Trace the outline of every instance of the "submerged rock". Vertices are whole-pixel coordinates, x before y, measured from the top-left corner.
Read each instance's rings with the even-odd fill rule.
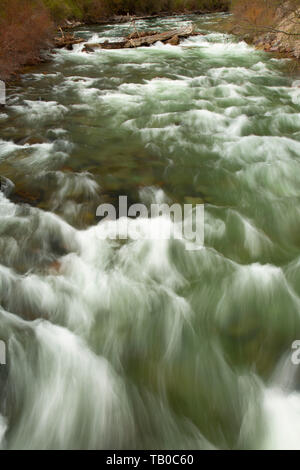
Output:
[[[4,193],[5,196],[10,196],[10,194],[14,191],[15,187],[14,183],[6,177],[0,176],[0,191]]]
[[[82,52],[89,53],[94,52],[95,50],[95,49],[87,44],[86,44],[83,49]]]
[[[179,45],[180,41],[179,37],[177,36],[179,35],[177,35],[173,36],[169,41],[168,39],[167,44],[169,44],[175,46]]]

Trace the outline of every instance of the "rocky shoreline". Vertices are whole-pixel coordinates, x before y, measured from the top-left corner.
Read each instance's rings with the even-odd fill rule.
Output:
[[[224,22],[223,31],[240,37],[248,43],[253,45],[257,48],[266,52],[273,53],[285,58],[300,59],[300,37],[296,39],[288,36],[288,32],[291,27],[286,18],[277,18],[278,23],[277,26],[280,31],[284,28],[284,32],[267,32],[263,34],[250,35],[246,32],[231,19]],[[170,12],[163,12],[159,14],[146,16],[124,15],[110,17],[90,20],[84,22],[65,19],[57,29],[52,44],[49,48],[48,52],[54,52],[55,48],[66,48],[72,51],[73,45],[86,42],[83,38],[76,36],[76,29],[85,26],[116,24],[120,24],[144,20],[149,20],[159,18],[173,17],[178,15],[207,14],[212,12],[200,10],[198,11]],[[35,64],[28,64],[20,69],[20,74],[27,72],[29,67],[50,60],[44,53],[37,59]],[[168,44],[178,45],[179,41],[173,36]],[[90,49],[87,44],[85,52],[93,52],[94,48]],[[96,46],[105,48],[105,45],[100,46]]]
[[[266,52],[275,53],[294,59],[300,59],[300,36],[289,36],[289,32],[293,30],[294,24],[292,20],[285,16],[279,16],[273,31],[257,34],[251,37],[248,33],[243,32],[242,28],[230,22],[227,25],[226,32],[239,36],[247,42],[253,45],[257,48]],[[159,14],[147,16],[138,16],[124,15],[84,22],[65,20],[60,28],[64,31],[74,30],[79,27],[84,25],[88,26],[95,25],[120,24],[135,21],[169,17],[184,14],[186,15],[199,14],[197,15],[213,13],[207,10],[197,10],[195,11],[173,12],[163,12]],[[57,41],[58,47],[61,47],[60,41]],[[77,42],[83,42],[79,37]],[[70,47],[70,44],[66,43],[66,47]],[[74,44],[77,43],[74,35]],[[221,12],[227,12],[223,10]]]
[[[279,53],[294,59],[300,59],[300,52],[299,45],[285,42],[280,38],[278,34],[274,33],[269,33],[258,37],[253,40],[253,44],[254,44],[256,48],[264,50],[266,52]]]
[[[300,59],[300,8],[298,11],[288,8],[288,4],[284,4],[277,9],[272,25],[266,26],[260,26],[255,23],[255,20],[252,25],[248,22],[239,21],[238,19],[233,17],[231,21],[231,26],[228,32],[239,36],[249,43],[253,44],[257,48],[266,52],[281,54],[285,57],[296,59]]]

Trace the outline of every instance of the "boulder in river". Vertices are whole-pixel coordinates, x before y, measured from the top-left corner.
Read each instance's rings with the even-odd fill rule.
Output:
[[[179,45],[180,41],[179,37],[177,36],[179,35],[177,35],[173,36],[169,41],[168,39],[167,44],[175,46]]]
[[[14,191],[15,187],[14,183],[9,179],[3,176],[0,176],[0,191],[7,197]]]
[[[83,47],[82,52],[89,53],[94,52],[94,48],[89,45],[90,44],[85,44],[84,49]]]

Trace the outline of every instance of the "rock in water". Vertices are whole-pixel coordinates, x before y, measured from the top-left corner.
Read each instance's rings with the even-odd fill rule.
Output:
[[[3,192],[6,197],[10,196],[10,195],[14,190],[15,186],[13,182],[7,178],[2,176],[0,176],[0,191]]]
[[[89,46],[87,43],[82,50],[82,52],[89,53],[94,52],[94,48]]]
[[[168,39],[167,44],[169,44],[175,46],[179,45],[180,44],[180,40],[178,36],[179,35],[177,35],[173,36],[169,41]]]
[[[68,34],[62,34],[62,36],[60,37],[56,37],[54,41],[56,49],[57,48],[66,48],[70,50],[72,50],[74,44],[79,44],[85,42],[83,38],[79,38],[74,36],[74,34],[66,33]]]

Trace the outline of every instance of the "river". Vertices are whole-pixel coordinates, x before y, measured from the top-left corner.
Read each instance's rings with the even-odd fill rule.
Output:
[[[213,30],[220,15],[182,16],[137,22],[137,27],[157,30],[185,26],[193,20],[206,35],[184,40],[179,46],[157,44],[150,48],[103,51],[86,54],[78,44],[74,51],[58,50],[50,63],[31,68],[8,92],[8,106],[0,110],[0,174],[13,182],[16,189],[9,195],[0,192],[0,339],[6,344],[7,366],[0,366],[0,442],[3,449],[300,449],[300,369],[291,362],[292,343],[300,338],[300,88],[291,87],[294,78],[288,71],[290,62],[259,51],[233,37]],[[205,247],[200,251],[188,251],[181,240],[102,240],[96,210],[100,203],[117,204],[119,195],[126,195],[130,203],[163,202],[205,204]],[[82,27],[78,32],[91,43],[119,37],[130,32],[130,25]],[[146,233],[157,220],[145,218],[143,226]]]

